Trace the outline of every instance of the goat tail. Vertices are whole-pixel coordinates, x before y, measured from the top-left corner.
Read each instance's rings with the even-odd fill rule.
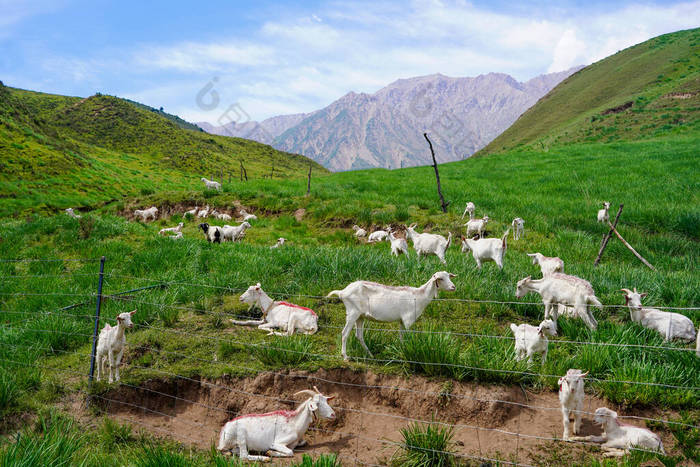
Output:
[[[586,303],[590,304],[596,307],[602,311],[603,310],[603,306],[602,304],[595,295],[590,295],[586,296]]]
[[[341,294],[342,290],[334,290],[332,291],[326,295],[327,298],[331,298],[333,296],[337,296],[338,298],[342,298],[340,294]]]
[[[505,251],[507,248],[507,238],[510,231],[510,229],[507,229],[505,233],[503,235],[501,241],[502,239],[502,247]]]
[[[446,249],[450,247],[452,239],[452,232],[450,231],[449,230],[448,235]]]

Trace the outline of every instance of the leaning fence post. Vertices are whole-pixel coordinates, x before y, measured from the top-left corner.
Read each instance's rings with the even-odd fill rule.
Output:
[[[100,269],[98,283],[97,301],[96,304],[95,321],[93,333],[93,343],[92,348],[90,369],[89,378],[89,382],[90,388],[92,384],[95,366],[96,354],[97,340],[102,299],[102,292],[104,272],[105,257],[103,255],[100,260]]]

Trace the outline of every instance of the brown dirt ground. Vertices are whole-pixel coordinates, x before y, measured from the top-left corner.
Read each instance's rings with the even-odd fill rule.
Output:
[[[348,369],[334,369],[315,372],[262,373],[254,377],[220,379],[216,381],[154,380],[142,383],[143,390],[123,385],[95,399],[95,403],[113,418],[143,428],[159,437],[165,436],[207,450],[216,442],[220,429],[226,421],[240,414],[255,413],[294,408],[296,404],[277,400],[293,400],[295,392],[316,385],[324,393],[338,396],[331,402],[338,419],[314,424],[306,437],[309,445],[296,450],[295,461],[305,454],[338,453],[344,465],[352,465],[356,459],[362,463],[385,464],[397,450],[395,443],[401,439],[399,430],[411,422],[405,418],[440,421],[464,426],[455,428],[455,449],[467,464],[481,465],[474,457],[484,457],[545,465],[582,461],[587,453],[598,452],[597,447],[531,438],[526,435],[561,438],[563,430],[557,392],[532,393],[517,387],[439,381],[417,376],[405,377],[353,371]],[[667,419],[676,414],[657,410],[618,410],[621,414]],[[603,400],[587,394],[584,409],[590,412],[601,406],[616,408]],[[583,415],[582,435],[601,433],[589,416]],[[664,431],[661,435],[668,453],[674,445],[671,433]],[[73,400],[71,410],[89,418],[80,400]],[[449,398],[439,395],[445,391],[453,394]],[[643,425],[642,421],[632,420],[626,422]],[[516,404],[524,404],[541,408],[524,407]],[[368,388],[364,386],[381,386],[387,388]],[[522,434],[517,436],[505,432]]]

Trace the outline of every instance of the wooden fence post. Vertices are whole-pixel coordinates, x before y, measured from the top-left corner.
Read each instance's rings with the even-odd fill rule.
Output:
[[[427,133],[424,133],[424,136],[428,143],[431,152],[433,163],[437,184],[437,190],[440,198],[442,211],[445,213],[447,212],[447,208],[450,203],[445,201],[443,195],[441,191],[441,187],[438,169],[436,160],[435,155],[432,144],[427,135]]]

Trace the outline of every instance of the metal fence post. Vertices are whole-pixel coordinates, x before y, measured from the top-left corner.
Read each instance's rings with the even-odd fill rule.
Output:
[[[95,321],[93,335],[93,343],[92,348],[90,369],[89,378],[89,384],[92,385],[95,366],[96,354],[97,340],[102,299],[102,292],[104,272],[105,257],[103,255],[100,261],[100,268],[98,284],[98,289],[96,306]]]

